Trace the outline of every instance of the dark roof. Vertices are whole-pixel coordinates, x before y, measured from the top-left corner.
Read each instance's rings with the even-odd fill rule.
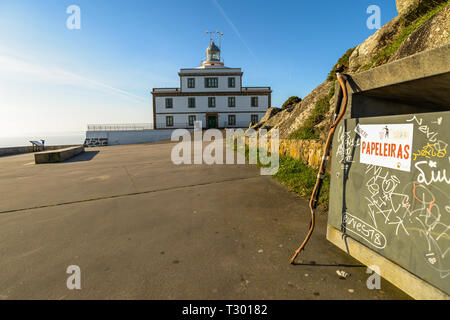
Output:
[[[220,49],[216,46],[214,42],[211,42],[207,49],[207,51],[220,51]]]

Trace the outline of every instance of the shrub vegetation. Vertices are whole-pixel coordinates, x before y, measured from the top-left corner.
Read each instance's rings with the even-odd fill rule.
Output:
[[[290,97],[286,100],[282,106],[282,109],[288,108],[287,107],[298,103],[301,102],[302,99],[296,96],[292,96]]]
[[[300,128],[293,132],[290,136],[291,139],[319,139],[320,135],[316,127],[317,125],[325,119],[326,115],[330,108],[330,99],[334,96],[335,88],[334,82],[328,94],[324,97],[318,100],[311,114],[304,122]]]

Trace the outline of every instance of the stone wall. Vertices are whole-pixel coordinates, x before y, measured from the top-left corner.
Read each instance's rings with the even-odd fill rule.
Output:
[[[320,165],[322,158],[324,154],[325,143],[319,140],[307,140],[285,139],[279,139],[279,154],[293,158],[301,161],[314,169],[318,169]],[[269,138],[266,148],[269,153],[271,149],[270,139]],[[246,137],[245,142],[248,146],[249,142],[249,137]]]
[[[313,168],[318,169],[320,165],[324,152],[325,144],[319,140],[306,140],[284,139],[280,139],[279,144],[279,150],[280,154],[291,157],[298,160],[302,160],[304,163]]]

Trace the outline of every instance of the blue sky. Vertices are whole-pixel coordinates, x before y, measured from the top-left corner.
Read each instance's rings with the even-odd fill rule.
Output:
[[[88,123],[145,123],[152,122],[151,87],[175,87],[179,86],[178,69],[199,66],[209,41],[205,30],[219,30],[223,32],[222,54],[228,67],[242,67],[244,73],[243,86],[271,86],[273,90],[272,106],[280,106],[291,94],[303,97],[323,81],[336,60],[349,48],[358,44],[376,31],[367,29],[366,21],[369,16],[366,12],[369,5],[378,5],[381,9],[381,21],[383,25],[396,16],[395,0],[291,1],[219,0],[160,1],[144,0],[113,1],[98,0],[0,0],[0,137],[22,135],[41,132],[67,132],[84,131]],[[81,8],[81,30],[70,30],[66,28],[67,7],[74,4]]]

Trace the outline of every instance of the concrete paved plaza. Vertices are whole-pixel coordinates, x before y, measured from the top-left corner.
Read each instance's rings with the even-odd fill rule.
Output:
[[[63,163],[35,165],[33,155],[29,154],[0,158],[0,299],[286,299],[408,299],[406,295],[382,279],[381,290],[369,290],[366,286],[366,268],[327,241],[325,237],[327,215],[323,212],[318,212],[318,224],[307,248],[298,259],[299,265],[289,265],[290,257],[305,235],[310,219],[306,201],[293,194],[271,177],[260,175],[258,167],[249,165],[172,165],[170,153],[174,143],[158,143],[86,149],[85,153]],[[77,264],[81,269],[81,290],[68,290],[66,268]],[[345,280],[340,280],[335,270],[344,270],[352,275]]]

